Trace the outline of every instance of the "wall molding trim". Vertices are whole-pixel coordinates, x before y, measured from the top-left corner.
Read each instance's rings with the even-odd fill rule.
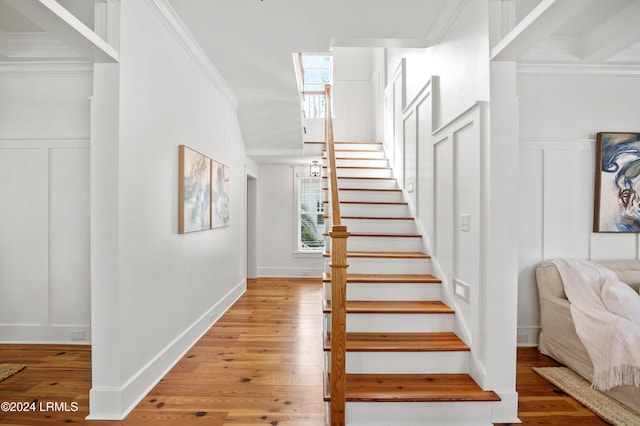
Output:
[[[91,343],[91,329],[90,325],[61,325],[49,324],[45,325],[35,324],[0,324],[0,343],[7,344],[70,344],[87,345]],[[76,340],[71,338],[72,335],[84,336],[83,339]]]
[[[585,78],[586,79],[640,79],[640,66],[636,65],[626,65],[622,64],[614,65],[589,64],[581,63],[518,63],[516,72],[519,78],[554,78],[563,77],[575,79]]]
[[[89,62],[83,61],[63,62],[65,61],[43,61],[33,62],[0,62],[0,77],[36,77],[49,76],[53,77],[66,76],[76,76],[80,75],[93,76],[93,64]]]
[[[90,138],[42,138],[30,137],[32,138],[16,139],[6,139],[0,138],[0,149],[39,149],[62,148],[90,148]]]
[[[237,97],[231,89],[215,66],[211,61],[167,0],[146,0],[147,3],[186,51],[200,68],[206,76],[225,98],[237,109],[239,101]]]
[[[286,277],[303,278],[321,278],[324,271],[322,267],[315,268],[311,267],[270,267],[258,266],[258,277]]]
[[[596,142],[595,138],[591,139],[577,138],[552,138],[554,139],[546,138],[547,139],[539,138],[520,138],[520,150],[573,150],[577,151],[588,150],[592,150]]]
[[[90,391],[90,413],[87,420],[123,420],[127,415],[191,348],[246,291],[246,280],[242,280],[218,302],[213,306],[139,370],[120,387],[93,387]]]
[[[19,60],[22,59],[38,59],[45,60],[49,58],[53,60],[64,58],[75,58],[80,61],[82,57],[77,51],[45,32],[8,32],[0,29],[0,55]]]

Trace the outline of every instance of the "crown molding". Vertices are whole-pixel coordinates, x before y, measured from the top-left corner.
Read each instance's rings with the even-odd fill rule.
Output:
[[[7,57],[19,59],[26,59],[30,58],[41,59],[68,58],[74,58],[78,59],[83,57],[79,53],[62,42],[46,33],[40,32],[30,32],[28,33],[9,33],[7,41],[8,53]]]
[[[237,109],[239,101],[237,97],[228,85],[222,76],[182,21],[167,0],[146,0],[147,3],[186,51],[207,77],[224,97]]]
[[[596,78],[605,79],[640,79],[640,64],[592,64],[578,63],[572,64],[564,63],[517,63],[517,73],[518,77],[538,78],[556,78],[560,77],[581,78],[587,78],[592,79]]]
[[[52,76],[93,76],[93,64],[89,62],[33,62],[0,62],[0,78],[5,77],[29,77]]]

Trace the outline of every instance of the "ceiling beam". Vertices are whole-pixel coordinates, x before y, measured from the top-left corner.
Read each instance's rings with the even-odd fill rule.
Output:
[[[525,17],[492,49],[491,56],[491,61],[516,61],[544,38],[548,36],[571,18],[579,11],[589,6],[594,0],[544,0]]]
[[[582,37],[583,50],[582,59],[587,62],[598,62],[603,61],[640,42],[640,2],[635,1],[608,20],[603,22]]]
[[[55,37],[66,43],[88,60],[99,63],[118,62],[119,56],[117,51],[55,0],[1,0],[6,4]]]

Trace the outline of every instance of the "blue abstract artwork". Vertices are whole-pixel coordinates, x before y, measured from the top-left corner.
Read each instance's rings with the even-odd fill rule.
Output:
[[[596,182],[594,224],[594,232],[640,233],[640,133],[603,132],[597,134],[596,165]]]
[[[179,233],[185,233],[211,229],[211,216],[210,207],[211,185],[211,160],[205,156],[183,145],[179,146],[180,164],[180,175],[179,198],[180,202],[179,219]]]

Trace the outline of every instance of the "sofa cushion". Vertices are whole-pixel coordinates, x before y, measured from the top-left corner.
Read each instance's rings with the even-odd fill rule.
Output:
[[[609,311],[628,319],[640,325],[640,295],[628,285],[618,280],[612,279],[607,279],[604,283],[602,288],[601,295],[604,304]]]

